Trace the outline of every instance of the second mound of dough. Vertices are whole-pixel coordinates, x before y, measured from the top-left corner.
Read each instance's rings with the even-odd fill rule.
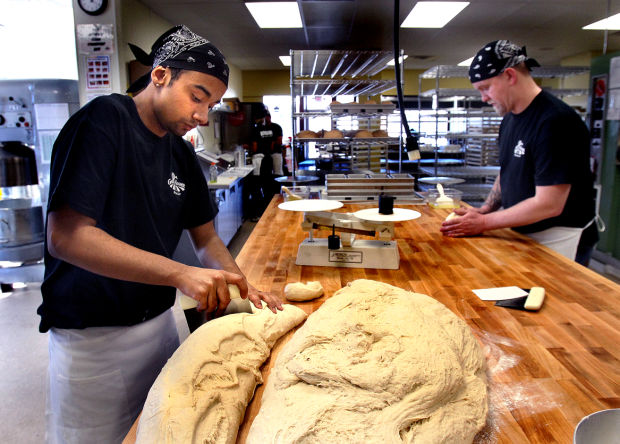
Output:
[[[285,296],[287,300],[294,301],[305,301],[313,299],[320,297],[323,293],[323,288],[319,281],[312,281],[305,284],[300,282],[292,283],[287,284],[284,289]]]
[[[390,285],[370,280],[357,280],[337,292],[312,314],[279,353],[266,385],[259,413],[253,422],[246,442],[250,444],[307,442],[312,443],[471,443],[476,433],[484,427],[487,413],[487,393],[484,356],[479,345],[466,323],[437,301],[425,295],[412,293]]]

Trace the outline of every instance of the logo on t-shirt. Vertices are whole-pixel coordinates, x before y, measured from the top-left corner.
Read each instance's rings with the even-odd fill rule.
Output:
[[[185,184],[181,182],[179,182],[177,177],[172,171],[171,176],[171,177],[167,182],[170,187],[173,191],[175,195],[180,196],[181,192],[185,190]]]
[[[521,140],[519,140],[517,144],[514,148],[513,155],[515,157],[522,157],[525,153],[525,148]]]
[[[271,130],[261,130],[260,133],[261,138],[269,138],[273,137],[273,131]]]

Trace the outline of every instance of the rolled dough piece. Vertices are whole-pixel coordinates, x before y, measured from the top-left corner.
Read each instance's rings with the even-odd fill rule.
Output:
[[[446,217],[445,221],[446,219],[446,221],[451,220],[458,217],[461,217],[454,212],[452,212]]]
[[[312,314],[279,353],[266,385],[260,410],[249,431],[247,444],[304,442],[329,443],[343,442],[350,443],[471,443],[476,433],[484,427],[487,413],[487,393],[484,356],[478,343],[465,323],[442,304],[425,295],[409,292],[387,284],[368,280],[357,280],[337,292]]]
[[[286,304],[283,311],[274,314],[266,307],[261,310],[255,309],[254,314],[241,313],[222,317],[208,322],[200,327],[184,341],[165,365],[149,392],[138,426],[136,443],[148,444],[209,443],[234,443],[248,403],[252,397],[257,384],[262,383],[260,367],[270,354],[270,350],[278,338],[303,321],[307,316],[302,309]]]
[[[297,133],[296,137],[301,139],[302,138],[318,138],[317,133],[307,130],[305,130],[298,133]]]
[[[372,138],[373,136],[372,132],[371,132],[367,130],[360,130],[355,134],[355,138]]]
[[[372,132],[373,137],[387,137],[389,136],[387,132],[384,130],[376,130]]]
[[[342,131],[338,130],[328,130],[330,131],[325,131],[324,136],[324,138],[339,139],[343,138],[344,136]]]
[[[292,283],[287,284],[284,289],[285,297],[290,301],[305,301],[313,299],[320,297],[323,293],[323,288],[319,281],[312,281],[305,284],[300,282]]]

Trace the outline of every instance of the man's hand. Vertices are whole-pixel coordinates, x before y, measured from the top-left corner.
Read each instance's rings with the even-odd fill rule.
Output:
[[[275,295],[267,292],[263,292],[257,289],[251,285],[249,285],[247,296],[248,298],[258,309],[262,309],[262,305],[261,301],[265,302],[273,313],[277,313],[276,309],[283,310],[281,299]]]
[[[223,312],[231,300],[228,288],[228,284],[233,284],[238,286],[242,298],[247,298],[248,292],[248,284],[244,277],[237,274],[222,270],[210,269],[195,267],[187,267],[184,272],[174,278],[177,288],[184,294],[190,297],[198,302],[197,311],[203,311],[212,312],[216,311]]]
[[[454,210],[454,213],[459,217],[455,217],[442,223],[440,230],[444,235],[451,237],[473,236],[482,233],[485,229],[485,216],[476,208],[459,208]]]

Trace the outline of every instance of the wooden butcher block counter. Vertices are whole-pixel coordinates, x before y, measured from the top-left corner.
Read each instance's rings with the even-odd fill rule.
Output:
[[[338,289],[357,278],[372,279],[431,296],[442,303],[467,322],[482,345],[487,359],[489,383],[489,413],[486,427],[476,438],[476,443],[571,442],[575,427],[582,417],[599,410],[620,407],[620,286],[509,229],[491,231],[482,236],[467,238],[448,238],[441,235],[438,228],[450,210],[433,209],[425,205],[403,206],[421,212],[421,218],[396,224],[395,236],[400,251],[400,269],[386,270],[299,266],[295,264],[298,245],[307,235],[300,228],[303,213],[277,209],[282,198],[275,196],[237,258],[238,263],[250,282],[260,289],[282,294],[287,282],[320,281],[326,293],[322,298],[309,302],[295,304],[310,314]],[[471,290],[505,286],[531,287],[540,285],[546,289],[546,301],[538,313],[495,307],[493,302],[480,300]],[[238,435],[238,443],[244,443],[251,424],[259,409],[264,384],[257,388]],[[265,382],[278,352],[294,332],[290,332],[277,343],[262,370]],[[346,205],[337,211],[354,212],[370,205]]]

